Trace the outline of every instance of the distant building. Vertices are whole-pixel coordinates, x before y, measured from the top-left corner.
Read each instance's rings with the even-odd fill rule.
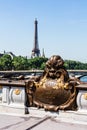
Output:
[[[10,55],[13,60],[13,58],[15,55],[11,52],[7,52],[3,53],[6,54]]]
[[[13,60],[14,55],[15,56],[12,52],[8,52],[4,51],[3,55],[2,53],[0,53],[0,57],[1,57],[5,54],[10,55]]]
[[[0,53],[0,57],[2,57],[4,55]]]

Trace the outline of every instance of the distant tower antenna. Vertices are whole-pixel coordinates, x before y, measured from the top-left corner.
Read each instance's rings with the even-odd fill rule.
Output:
[[[42,53],[42,57],[45,58],[45,54],[44,49],[43,47]]]

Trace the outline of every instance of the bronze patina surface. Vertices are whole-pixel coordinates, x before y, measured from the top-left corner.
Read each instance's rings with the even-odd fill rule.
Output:
[[[29,99],[30,105],[31,106],[35,106],[39,108],[44,108],[46,110],[53,111],[57,111],[61,109],[64,110],[75,110],[77,106],[76,105],[76,82],[72,82],[69,77],[68,73],[64,66],[64,62],[62,58],[58,55],[54,55],[46,62],[46,66],[42,76],[39,78],[32,79],[28,81],[27,86],[27,91]]]

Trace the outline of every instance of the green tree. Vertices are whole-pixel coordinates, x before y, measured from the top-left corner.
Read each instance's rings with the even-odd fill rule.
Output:
[[[43,70],[45,67],[46,61],[47,63],[48,58],[38,57],[33,58],[29,59],[27,59],[27,57],[20,56],[16,56],[12,59],[10,55],[6,54],[5,54],[1,57],[0,58],[0,70],[3,70],[1,71],[6,70],[13,70],[11,69],[18,70],[24,70],[35,69],[39,69]],[[65,65],[66,69],[83,69],[81,70],[87,69],[87,63],[82,63],[78,61],[69,60],[65,60],[64,63],[64,67]]]
[[[28,61],[26,57],[18,56],[17,56],[13,58],[13,63],[12,61],[13,65],[14,70],[26,70],[28,67]]]
[[[43,63],[45,63],[48,59],[47,58],[39,57],[34,57],[36,58],[29,59],[29,69],[42,69],[42,67],[41,67]]]
[[[13,67],[12,60],[12,59],[10,55],[4,54],[0,59],[0,70],[12,70],[12,65]]]
[[[65,65],[66,69],[83,69],[81,70],[87,69],[87,63],[82,63],[78,61],[69,60],[65,60],[64,67]]]
[[[44,70],[46,63],[44,61],[41,65],[41,70]]]

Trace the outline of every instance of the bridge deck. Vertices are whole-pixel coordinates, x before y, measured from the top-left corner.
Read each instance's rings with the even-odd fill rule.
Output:
[[[84,116],[80,114],[78,114],[77,120],[76,118],[76,114],[72,115],[72,113],[67,113],[67,114],[65,113],[61,114],[61,118],[58,114],[51,113],[51,115],[46,113],[45,111],[43,115],[42,116],[41,111],[38,110],[38,114],[39,115],[35,116],[35,113],[30,114],[26,115],[12,115],[4,114],[0,114],[0,130],[20,130],[18,129],[23,130],[58,130],[56,129],[62,130],[66,130],[64,129],[71,130],[86,130],[87,128],[87,117],[85,121],[83,121]],[[82,120],[78,120],[81,119],[82,119]]]

